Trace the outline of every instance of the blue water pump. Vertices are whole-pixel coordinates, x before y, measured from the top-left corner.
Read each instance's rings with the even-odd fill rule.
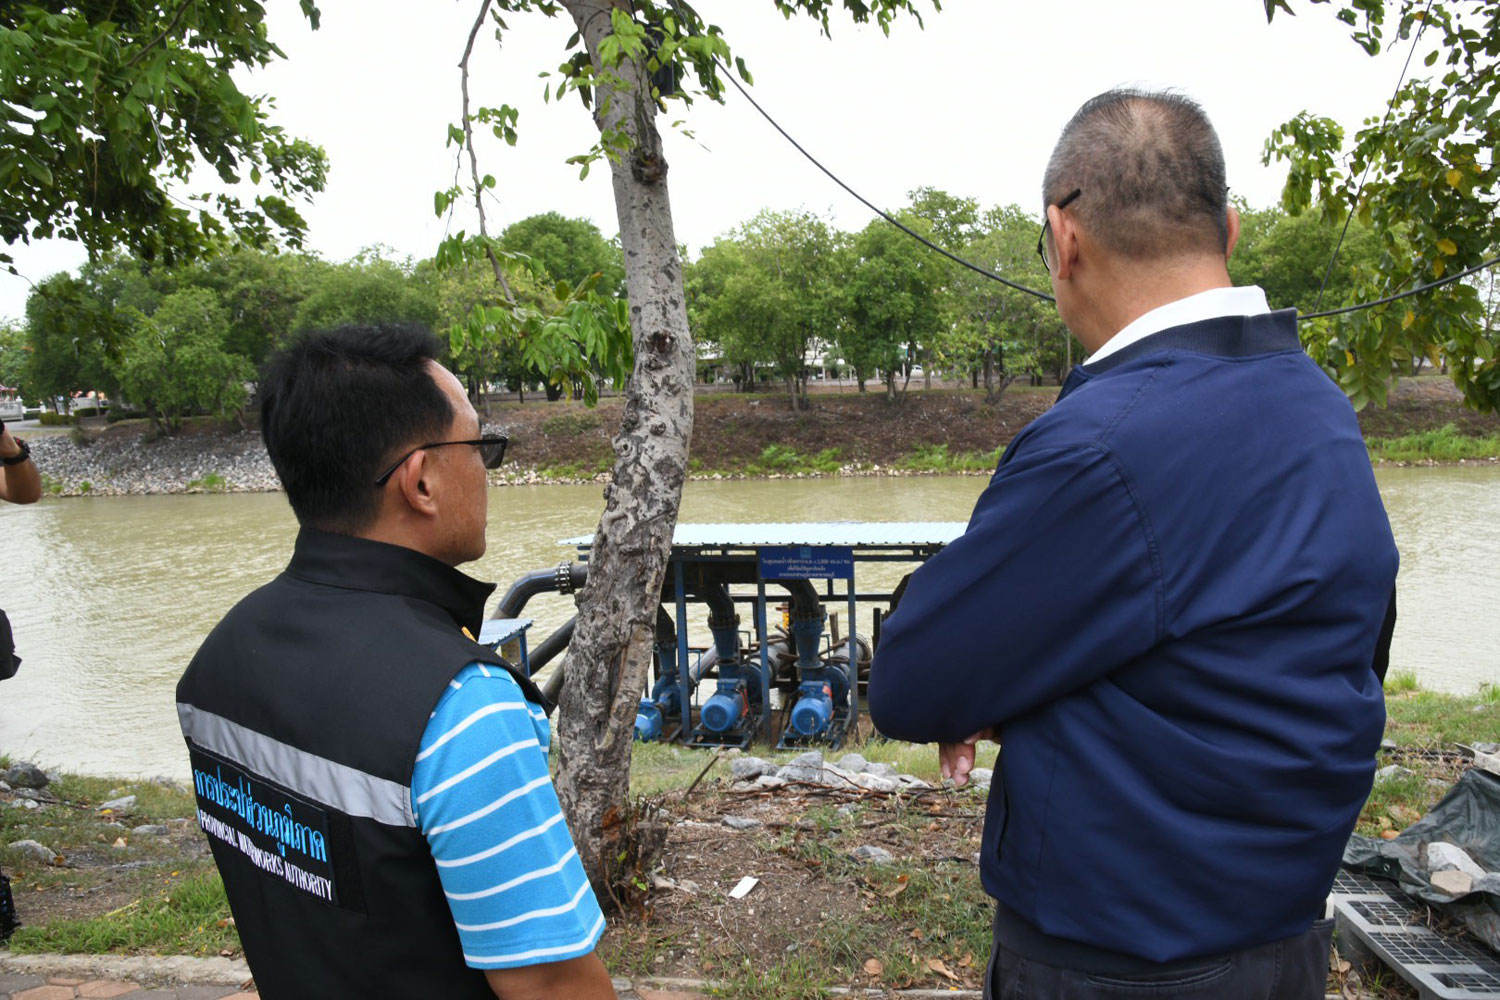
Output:
[[[796,736],[809,737],[822,733],[832,721],[836,710],[848,705],[848,682],[845,672],[824,662],[818,655],[826,614],[819,606],[812,614],[794,615],[789,627],[797,649],[797,672],[800,680],[797,699],[791,710],[789,728]]]
[[[635,727],[635,740],[649,742],[660,738],[668,718],[681,717],[681,700],[678,675],[676,668],[676,644],[672,642],[657,642],[656,651],[658,676],[649,697],[643,698],[638,705]]]
[[[714,733],[726,733],[734,730],[749,713],[751,702],[760,703],[759,674],[753,670],[746,670],[739,659],[739,616],[725,617],[710,615],[708,623],[718,655],[718,682],[716,692],[703,705],[700,711],[700,721],[703,727]]]

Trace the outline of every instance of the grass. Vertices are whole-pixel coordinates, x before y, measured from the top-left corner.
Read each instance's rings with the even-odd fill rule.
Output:
[[[1355,829],[1364,836],[1378,836],[1388,831],[1399,831],[1415,822],[1446,794],[1462,768],[1452,753],[1452,744],[1492,741],[1500,730],[1500,689],[1486,684],[1474,696],[1459,696],[1423,690],[1409,672],[1397,672],[1387,676],[1386,691],[1387,724],[1386,735],[1397,747],[1383,755],[1380,764],[1395,763],[1404,768],[1391,776],[1377,779]]]
[[[598,429],[601,423],[599,415],[591,410],[580,412],[566,412],[548,418],[541,423],[541,430],[544,434],[555,437],[576,437]]]
[[[216,956],[222,951],[238,951],[240,946],[218,872],[209,870],[176,877],[177,873],[160,877],[160,886],[110,913],[97,918],[55,920],[42,927],[23,927],[11,938],[10,948],[17,953],[59,952],[64,953],[186,954],[200,956]]]
[[[1385,677],[1384,688],[1387,695],[1408,693],[1418,689],[1418,684],[1415,672],[1408,670],[1398,670],[1390,673]]]
[[[803,454],[788,446],[773,443],[766,446],[756,460],[746,464],[743,470],[746,475],[797,474],[832,474],[840,471],[842,465],[839,448],[826,448],[812,455]]]
[[[1500,457],[1500,435],[1482,436],[1462,435],[1451,422],[1440,429],[1416,433],[1395,438],[1370,437],[1365,440],[1372,462],[1452,462],[1462,460],[1481,460]]]
[[[831,986],[899,986],[934,983],[945,969],[964,977],[982,966],[989,946],[991,906],[970,863],[902,856],[906,848],[892,842],[898,861],[884,865],[858,865],[849,852],[866,838],[869,821],[879,819],[908,847],[957,820],[979,826],[978,798],[955,813],[951,801],[932,811],[898,805],[895,817],[862,803],[846,813],[827,803],[806,807],[796,824],[764,832],[757,850],[795,860],[827,883],[858,886],[863,911],[833,915],[783,951],[754,950],[712,928],[692,933],[644,921],[613,937],[603,957],[615,972],[640,976],[659,971],[658,960],[691,944],[704,950],[703,974],[718,982],[717,993],[733,1000],[792,1000],[825,996]],[[125,849],[110,846],[120,832],[96,808],[104,800],[134,793],[138,803],[123,820],[127,827],[193,815],[191,794],[159,784],[64,775],[48,789],[63,802],[34,810],[0,808],[0,843],[33,838],[74,859],[66,866],[41,866],[0,847],[0,859],[21,888],[73,892],[92,889],[77,856],[106,853],[115,864],[95,868],[94,879],[119,880],[118,864],[135,862],[136,898],[102,916],[23,927],[11,941],[17,952],[216,954],[239,947],[219,878],[206,859],[185,865],[165,840],[133,836]],[[1397,762],[1409,771],[1377,782],[1359,820],[1357,832],[1371,836],[1407,828],[1444,796],[1460,769],[1450,744],[1494,740],[1500,711],[1500,685],[1485,685],[1476,695],[1458,696],[1423,690],[1412,673],[1398,670],[1387,677],[1387,735],[1397,746],[1380,763]],[[631,794],[650,797],[686,788],[702,775],[697,798],[715,796],[714,782],[727,783],[731,757],[657,743],[633,746]],[[932,747],[874,738],[852,751],[936,783],[938,762]],[[797,753],[756,747],[749,752],[785,763]],[[960,835],[954,848],[968,852],[971,848]],[[986,744],[980,756],[988,761],[994,748]]]
[[[187,489],[214,492],[226,490],[228,483],[224,476],[215,472],[210,472],[200,478],[191,480],[187,485]]]
[[[140,895],[109,913],[88,919],[54,919],[43,925],[22,926],[9,942],[15,952],[214,954],[239,947],[220,879],[207,858],[184,861],[179,850],[167,838],[130,835],[132,827],[193,816],[193,795],[182,789],[150,782],[62,775],[45,790],[60,801],[31,810],[0,808],[0,844],[30,839],[42,843],[60,855],[57,864],[47,866],[7,849],[0,849],[0,856],[17,889],[78,895],[116,886],[122,879],[134,884]],[[99,804],[128,795],[136,795],[136,803],[126,814],[100,813]],[[8,759],[0,758],[0,767],[9,767]]]
[[[601,457],[592,460],[582,459],[577,461],[548,465],[538,471],[542,476],[551,479],[582,480],[592,480],[598,475],[609,472],[612,466],[612,457]]]
[[[989,472],[994,470],[1004,447],[988,451],[976,451],[951,454],[947,444],[918,445],[912,452],[897,462],[894,467],[913,471],[943,473]]]

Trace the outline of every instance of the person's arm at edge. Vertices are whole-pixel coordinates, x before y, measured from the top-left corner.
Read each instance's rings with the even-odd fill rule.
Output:
[[[0,500],[18,504],[27,504],[35,502],[41,498],[41,481],[39,472],[34,461],[29,460],[13,465],[0,465]],[[12,458],[21,452],[20,443],[10,434],[9,429],[0,424],[0,459]]]
[[[585,955],[563,961],[511,968],[484,970],[490,987],[499,1000],[555,1000],[560,997],[581,1000],[613,1000],[616,996],[612,981],[596,951]]]
[[[1159,637],[1164,611],[1153,545],[1125,479],[1107,452],[1094,446],[1019,455],[999,471],[978,502],[967,531],[914,572],[898,610],[885,620],[871,673],[868,706],[875,727],[889,737],[917,742],[960,743],[1083,687],[1151,646]]]

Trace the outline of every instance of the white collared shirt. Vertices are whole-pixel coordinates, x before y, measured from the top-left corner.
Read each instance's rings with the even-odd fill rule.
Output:
[[[1085,363],[1091,364],[1149,336],[1170,328],[1225,316],[1245,316],[1266,314],[1270,311],[1264,292],[1259,286],[1249,286],[1213,288],[1160,306],[1145,313],[1127,325],[1102,345]]]

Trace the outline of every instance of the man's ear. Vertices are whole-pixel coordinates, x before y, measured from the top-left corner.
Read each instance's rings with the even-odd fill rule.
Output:
[[[1052,275],[1061,281],[1069,278],[1079,251],[1079,233],[1072,215],[1053,205],[1048,205],[1047,211],[1054,248],[1054,257]]]
[[[432,489],[436,468],[435,464],[427,462],[428,452],[419,450],[404,462],[393,478],[407,506],[416,514],[430,517],[436,514],[436,502]]]
[[[1226,230],[1227,236],[1225,254],[1226,260],[1231,256],[1237,244],[1240,234],[1241,219],[1237,209],[1231,206],[1226,209]]]

